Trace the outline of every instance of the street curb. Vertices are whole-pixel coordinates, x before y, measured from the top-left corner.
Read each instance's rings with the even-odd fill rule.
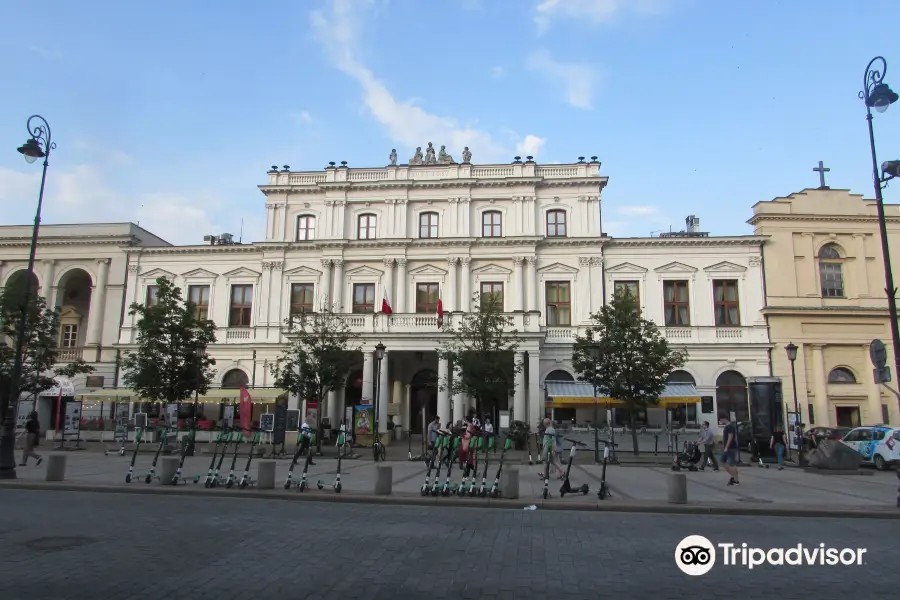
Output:
[[[425,497],[414,495],[399,495],[381,496],[349,492],[334,494],[327,486],[323,492],[315,489],[304,493],[277,490],[265,491],[253,489],[241,490],[211,489],[182,486],[175,487],[163,486],[141,487],[146,484],[135,484],[128,486],[7,481],[0,483],[0,489],[38,491],[92,492],[96,493],[171,496],[200,496],[222,498],[247,498],[286,501],[415,506],[441,506],[506,509],[523,509],[530,506],[553,511],[704,515],[871,519],[900,520],[900,511],[889,507],[878,509],[779,507],[754,507],[704,504],[682,505],[631,501],[627,503],[603,502],[571,502],[556,499],[535,501],[449,497]]]

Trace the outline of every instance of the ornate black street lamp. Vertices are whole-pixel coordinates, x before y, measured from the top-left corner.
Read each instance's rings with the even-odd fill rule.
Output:
[[[16,330],[14,366],[10,376],[7,402],[0,402],[0,419],[2,423],[0,430],[0,479],[16,479],[15,444],[15,430],[16,412],[24,360],[23,354],[27,335],[27,320],[38,240],[43,198],[50,152],[57,147],[52,141],[50,128],[46,120],[38,115],[32,115],[27,121],[27,129],[30,137],[18,150],[30,165],[40,158],[44,159],[41,181],[25,278],[25,286],[22,293],[19,319]]]
[[[381,372],[382,362],[384,358],[386,349],[385,345],[379,341],[375,348],[374,355],[376,362],[376,371],[374,397],[374,436],[373,440],[379,440],[379,408],[381,381]],[[377,461],[378,454],[376,451],[375,455]]]
[[[797,422],[794,425],[796,429],[796,436],[798,447],[798,465],[802,467],[806,467],[804,447],[805,445],[803,435],[803,424],[798,397],[795,364],[798,351],[798,347],[791,342],[784,347],[787,357],[790,362],[795,413]]]

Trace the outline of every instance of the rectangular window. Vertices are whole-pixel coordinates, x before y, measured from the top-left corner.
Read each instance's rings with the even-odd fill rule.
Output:
[[[502,216],[500,212],[496,211],[487,211],[482,213],[483,237],[502,237]]]
[[[503,282],[481,282],[481,305],[486,306],[493,305],[498,307],[500,311],[503,311],[504,304],[503,303]]]
[[[614,284],[614,294],[627,293],[634,299],[636,305],[636,309],[639,315],[640,313],[640,287],[638,281],[616,281]]]
[[[372,239],[376,239],[376,215],[360,215],[358,222],[358,239],[363,240]]]
[[[198,320],[206,320],[209,318],[210,286],[206,285],[190,285],[188,288],[188,302],[192,305],[195,316]]]
[[[714,290],[714,306],[715,322],[716,326],[740,326],[738,284],[738,280],[716,280],[713,282]]]
[[[60,348],[73,348],[77,347],[78,339],[78,324],[71,324],[69,325],[63,325],[60,343]]]
[[[844,297],[844,291],[842,271],[842,263],[820,262],[819,269],[820,269],[821,289],[822,296],[828,298],[839,298]]]
[[[365,284],[353,284],[353,296],[352,313],[374,313],[375,293],[375,283]]]
[[[157,304],[158,285],[151,285],[147,286],[146,293],[145,306],[149,308]]]
[[[315,217],[310,215],[302,215],[298,217],[297,226],[297,241],[310,241],[315,240]]]
[[[551,210],[547,212],[547,237],[566,237],[566,213],[562,210]]]
[[[295,315],[314,312],[314,284],[310,283],[291,284],[290,311],[290,315]]]
[[[690,326],[689,281],[664,281],[663,287],[664,295],[664,306],[665,322],[666,326]]]
[[[420,313],[424,314],[431,313],[436,313],[438,299],[440,291],[438,283],[416,283],[416,313]]]
[[[571,305],[570,282],[566,281],[551,281],[546,283],[546,294],[547,326],[566,326],[571,325]]]
[[[250,327],[251,323],[253,294],[253,285],[232,285],[231,290],[231,299],[229,317],[229,327]]]
[[[420,214],[419,221],[420,228],[419,237],[423,239],[436,238],[438,237],[438,213],[428,212]]]

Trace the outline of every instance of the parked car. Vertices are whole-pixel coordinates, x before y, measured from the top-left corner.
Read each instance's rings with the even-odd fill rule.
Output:
[[[884,425],[859,427],[851,430],[840,441],[861,454],[863,464],[872,464],[877,469],[882,470],[886,469],[900,461],[900,429]]]
[[[804,434],[810,446],[815,448],[819,442],[825,439],[838,441],[843,439],[846,434],[853,429],[846,427],[832,427],[818,426],[808,429]]]

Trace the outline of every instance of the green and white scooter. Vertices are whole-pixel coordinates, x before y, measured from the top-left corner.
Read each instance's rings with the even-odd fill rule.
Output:
[[[500,487],[500,479],[506,451],[511,449],[512,445],[512,440],[508,437],[506,437],[499,461],[498,467],[494,481],[488,493],[491,498],[495,498],[499,497],[501,492]]]
[[[304,446],[304,441],[306,434],[302,428],[298,433],[296,445],[296,449],[289,467],[287,478],[284,485],[284,490],[289,490],[294,485],[293,476],[293,472]],[[313,433],[309,431],[309,444],[304,469],[304,476],[305,476],[313,451],[313,447],[315,438]]]
[[[130,484],[133,480],[134,472],[136,461],[141,443],[143,432],[143,428],[136,428],[135,431],[134,444],[135,444],[130,463],[128,471],[126,475],[125,482]]]
[[[168,440],[168,429],[162,429],[161,436],[150,470],[146,475],[144,479],[145,483],[149,484],[154,479],[158,478],[155,473],[157,464],[162,451]]]
[[[217,436],[215,441],[214,450],[204,482],[204,487],[210,488],[213,477],[213,473],[216,465],[216,461],[219,455],[223,442],[225,443],[225,448],[227,448],[227,444],[228,434],[224,431],[220,431]],[[195,484],[199,482],[199,474],[194,480]]]
[[[447,455],[447,471],[444,483],[439,486],[439,494],[443,496],[449,496],[452,490],[451,477],[453,463],[458,460],[460,448],[460,443],[461,439],[458,435],[454,435]]]
[[[235,447],[230,467],[229,474],[224,484],[226,488],[230,489],[234,484],[236,480],[235,470],[239,452],[240,445],[246,441],[241,430],[236,430],[234,439]]]
[[[215,470],[211,479],[206,487],[214,488],[223,483],[220,475],[223,463],[228,453],[229,446],[235,439],[237,440],[236,445],[240,443],[240,437],[235,435],[236,431],[228,431]],[[237,446],[234,451],[237,452]]]
[[[485,497],[488,491],[486,481],[489,464],[489,455],[495,451],[495,436],[491,433],[487,439],[487,444],[485,444],[485,451],[484,456],[485,464],[482,473],[481,483],[477,493],[478,496]],[[470,491],[470,495],[476,495],[473,485],[472,491]]]
[[[463,475],[457,491],[457,496],[462,497],[467,494],[474,495],[475,485],[475,480],[477,473],[477,455],[482,446],[482,439],[480,436],[470,438],[469,454],[473,459],[470,466],[469,456],[466,457],[466,463],[463,468]]]
[[[426,474],[425,480],[421,489],[421,496],[437,495],[436,490],[440,474],[441,465],[443,461],[444,448],[448,441],[449,433],[441,429],[437,434],[434,447],[431,454]],[[433,486],[430,481],[432,472],[434,468],[437,464],[437,470],[434,479]]]
[[[245,489],[255,484],[250,475],[250,468],[255,450],[261,440],[261,433],[258,429],[254,433],[250,443],[250,448],[248,457],[243,474],[238,484],[239,489]]]
[[[182,483],[186,483],[186,480],[182,479],[182,473],[188,449],[190,447],[194,445],[195,436],[196,430],[193,424],[187,435],[182,440],[182,447],[180,455],[180,461],[175,474],[172,479],[171,484],[176,486]],[[196,484],[199,475],[194,478]]]
[[[334,493],[340,493],[342,489],[341,474],[341,470],[343,451],[343,447],[346,443],[346,433],[345,424],[342,423],[337,439],[336,446],[338,449],[338,459],[335,477],[335,479],[332,486]],[[317,480],[317,487],[319,490],[323,490],[325,486],[324,480]]]

